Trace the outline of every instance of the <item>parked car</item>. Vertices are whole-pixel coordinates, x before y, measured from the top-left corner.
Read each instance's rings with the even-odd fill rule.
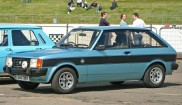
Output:
[[[56,93],[69,93],[73,91],[78,83],[99,82],[109,82],[113,84],[121,84],[125,81],[132,80],[142,80],[147,87],[151,87],[155,88],[163,85],[165,79],[165,75],[171,75],[173,71],[177,69],[178,65],[176,62],[176,51],[165,41],[161,37],[155,33],[148,29],[141,28],[127,27],[125,28],[108,26],[104,27],[97,27],[82,27],[76,28],[72,30],[59,42],[51,49],[48,49],[18,54],[13,55],[9,55],[6,59],[6,66],[4,67],[4,71],[10,74],[14,79],[18,81],[18,85],[25,90],[34,89],[38,87],[39,83],[51,83],[52,87]]]
[[[7,76],[7,74],[4,74],[3,67],[5,66],[5,62],[4,62],[7,55],[12,54],[14,54],[18,52],[22,52],[27,51],[39,49],[50,48],[54,46],[54,42],[45,34],[41,28],[34,26],[25,25],[13,24],[0,24],[0,60],[0,76]]]

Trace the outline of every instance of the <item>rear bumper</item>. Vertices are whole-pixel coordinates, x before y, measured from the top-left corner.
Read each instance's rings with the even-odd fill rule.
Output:
[[[178,69],[178,65],[175,61],[175,63],[172,63],[171,68],[173,70],[177,70]]]
[[[8,73],[14,75],[20,75],[35,76],[45,76],[47,73],[48,69],[46,68],[29,68],[25,69],[19,68],[8,68],[6,65],[3,69],[5,73]]]

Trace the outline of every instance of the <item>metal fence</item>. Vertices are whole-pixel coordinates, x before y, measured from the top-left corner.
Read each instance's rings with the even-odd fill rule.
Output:
[[[159,33],[162,38],[166,40],[169,44],[173,46],[174,49],[178,52],[182,52],[182,26],[178,27],[164,27],[160,28]]]

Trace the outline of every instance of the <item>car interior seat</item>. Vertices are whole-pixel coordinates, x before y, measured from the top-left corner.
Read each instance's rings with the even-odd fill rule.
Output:
[[[1,46],[7,46],[8,44],[8,35],[3,35],[3,43],[2,41]]]
[[[30,42],[24,35],[21,31],[22,30],[13,30],[12,33],[13,45],[17,46],[21,45],[22,46],[30,45]]]
[[[143,45],[143,40],[142,42],[143,36],[141,34],[137,33],[136,35],[135,33],[133,37],[134,41],[134,45],[138,47]]]
[[[121,34],[117,34],[115,41],[113,44],[113,46],[124,47],[128,46],[127,45],[127,39],[125,34],[123,33]]]

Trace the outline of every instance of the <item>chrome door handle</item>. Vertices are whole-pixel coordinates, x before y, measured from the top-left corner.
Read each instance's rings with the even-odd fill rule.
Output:
[[[128,54],[132,53],[129,51],[125,51],[124,54],[128,55]]]
[[[36,50],[41,50],[43,48],[36,48]]]
[[[12,49],[10,48],[8,48],[4,50],[8,51],[12,51]]]

